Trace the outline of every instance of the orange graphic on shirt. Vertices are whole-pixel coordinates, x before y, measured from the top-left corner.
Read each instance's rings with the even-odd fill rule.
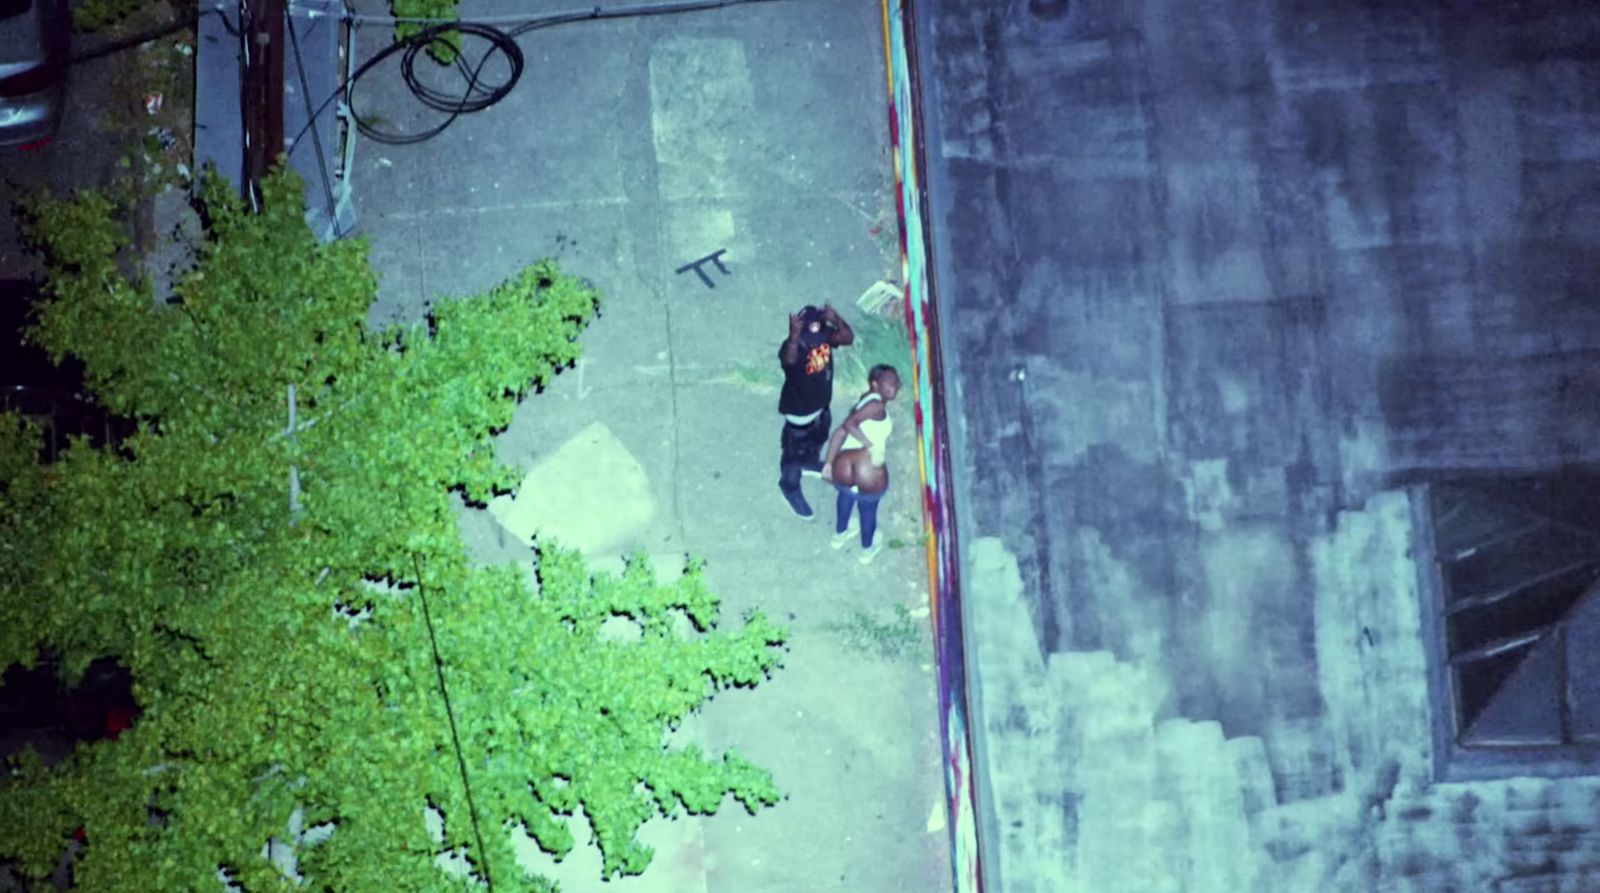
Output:
[[[808,375],[820,373],[826,369],[831,355],[831,345],[824,343],[812,349],[807,358],[806,371]]]

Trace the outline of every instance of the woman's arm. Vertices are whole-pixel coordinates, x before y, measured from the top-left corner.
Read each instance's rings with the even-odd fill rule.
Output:
[[[832,462],[840,450],[846,435],[853,437],[865,448],[870,449],[873,445],[860,429],[859,423],[864,420],[879,420],[886,417],[886,408],[881,400],[874,400],[853,411],[839,426],[830,437],[823,462],[825,469],[831,468]]]
[[[833,433],[829,439],[823,460],[822,475],[825,480],[832,480],[831,470],[835,459],[841,448],[846,432],[845,426],[841,424]]]

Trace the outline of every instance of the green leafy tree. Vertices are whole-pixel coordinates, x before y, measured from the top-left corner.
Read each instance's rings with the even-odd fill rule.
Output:
[[[479,502],[512,485],[516,474],[494,461],[491,434],[508,424],[516,401],[578,355],[577,337],[598,306],[594,289],[544,262],[481,295],[438,303],[428,323],[369,331],[363,321],[376,289],[361,241],[317,244],[302,221],[299,183],[279,173],[264,182],[265,210],[251,214],[216,180],[207,184],[208,240],[170,303],[157,307],[147,283],[122,273],[125,240],[110,201],[94,192],[30,207],[31,231],[49,263],[47,295],[31,335],[53,355],[81,358],[90,390],[111,411],[138,420],[138,432],[112,449],[77,441],[54,462],[41,464],[38,428],[13,414],[0,419],[0,666],[59,654],[70,678],[98,656],[113,655],[131,670],[141,714],[119,739],[83,744],[51,766],[27,750],[0,779],[0,857],[34,880],[48,875],[77,827],[88,841],[74,868],[78,888],[94,891],[190,890],[214,884],[218,871],[244,890],[423,891],[472,885],[436,867],[440,854],[459,854],[500,889],[554,889],[515,865],[512,836],[521,830],[559,859],[574,846],[569,824],[582,809],[610,875],[641,873],[652,855],[634,836],[650,816],[714,812],[729,793],[752,812],[779,799],[769,773],[737,757],[666,747],[664,734],[722,686],[756,684],[777,664],[786,633],[756,613],[735,631],[718,630],[718,605],[693,561],[677,581],[661,583],[638,557],[619,575],[593,575],[578,555],[548,544],[539,548],[536,580],[519,568],[471,565],[456,530],[451,490]],[[298,847],[299,887],[262,854],[297,813],[323,833]],[[443,843],[426,830],[426,805],[446,816]],[[632,620],[633,636],[611,635],[617,616]]]
[[[147,11],[170,15],[175,5],[162,0],[83,0],[72,7],[73,24],[79,30],[89,32],[105,30]]]
[[[457,20],[457,0],[390,0],[392,14],[398,19],[415,19],[420,21],[400,21],[396,23],[395,37],[397,43],[402,43],[435,26]],[[429,43],[428,52],[436,61],[447,64],[455,61],[461,49],[460,33],[454,30],[443,32]]]

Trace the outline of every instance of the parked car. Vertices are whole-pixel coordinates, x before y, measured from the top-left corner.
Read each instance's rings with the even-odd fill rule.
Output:
[[[0,150],[25,150],[42,146],[53,138],[64,107],[66,75],[71,43],[71,15],[67,0],[0,0]]]

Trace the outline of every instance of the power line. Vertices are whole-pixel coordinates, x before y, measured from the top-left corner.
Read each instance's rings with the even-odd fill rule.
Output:
[[[445,678],[443,664],[438,647],[436,634],[430,611],[418,555],[413,552],[411,556],[417,576],[418,592],[429,637],[438,684],[445,706],[455,752],[469,810],[469,817],[482,859],[481,866],[489,893],[494,893],[489,854],[482,837],[477,808],[472,790],[454,713]]]
[[[287,3],[284,8],[284,23],[294,55],[300,84],[299,92],[308,114],[308,122],[318,160],[318,172],[328,206],[329,219],[335,238],[343,235],[339,230],[337,202],[329,178],[329,164],[317,128],[310,126],[315,120],[315,113],[311,106],[310,87],[294,21]]]
[[[291,153],[314,123],[339,96],[344,98],[346,109],[362,134],[383,144],[417,144],[440,134],[462,114],[487,109],[508,95],[522,75],[525,61],[515,39],[534,30],[575,22],[673,15],[781,0],[679,0],[675,2],[640,4],[609,8],[598,6],[567,12],[534,16],[516,15],[483,17],[464,21],[456,20],[347,14],[342,19],[353,25],[367,24],[432,23],[431,27],[382,49],[359,66],[341,89],[318,104],[312,117],[290,143],[286,151]],[[446,120],[417,134],[406,134],[380,130],[356,113],[353,97],[359,80],[380,62],[397,53],[401,54],[401,74],[409,89],[424,105],[447,114]],[[469,67],[458,52],[453,64],[466,83],[460,94],[447,94],[422,84],[414,69],[416,58],[437,38],[452,32],[482,38],[492,45],[475,64]],[[497,53],[505,55],[512,70],[504,82],[485,88],[480,81],[484,64]]]

